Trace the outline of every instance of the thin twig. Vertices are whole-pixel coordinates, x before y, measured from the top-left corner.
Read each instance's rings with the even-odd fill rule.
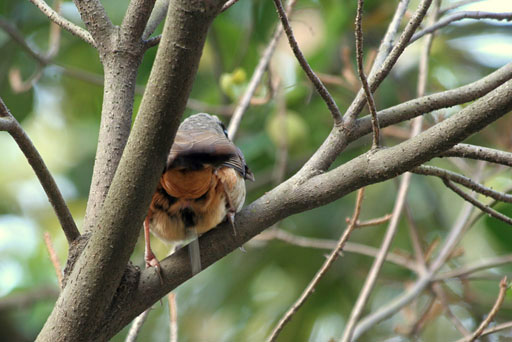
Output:
[[[230,0],[226,1],[226,2],[221,9],[221,13],[225,11],[231,7],[232,6],[240,0]]]
[[[489,215],[506,223],[512,226],[512,218],[502,214],[499,212],[491,208],[487,205],[482,204],[481,202],[475,199],[465,192],[456,186],[451,181],[444,179],[443,181],[445,185],[465,200]]]
[[[247,87],[244,93],[240,99],[234,111],[228,127],[228,135],[232,141],[236,134],[243,116],[245,113],[256,90],[256,89],[260,82],[274,52],[277,45],[277,43],[283,32],[283,25],[278,24],[269,43],[265,49],[255,69]],[[290,13],[297,0],[290,0],[287,4],[286,12]]]
[[[461,0],[451,4],[445,8],[441,10],[440,14],[443,15],[447,12],[458,8],[466,5],[474,3],[484,1],[482,0]]]
[[[485,196],[490,197],[496,200],[508,203],[512,203],[512,195],[497,191],[489,188],[478,183],[474,181],[469,178],[451,171],[436,167],[432,166],[421,165],[411,170],[411,172],[423,175],[435,176],[444,180],[448,180],[462,185]]]
[[[55,270],[59,286],[62,290],[63,279],[63,275],[60,263],[58,259],[57,255],[53,246],[49,232],[44,232],[44,239],[49,255],[51,261]]]
[[[367,78],[364,71],[363,66],[363,42],[362,19],[362,14],[363,10],[364,0],[358,0],[357,5],[357,12],[355,22],[356,27],[355,31],[356,43],[356,53],[357,67],[360,80],[365,93],[369,109],[370,109],[373,134],[372,149],[378,148],[380,144],[379,123],[378,121],[376,107],[373,96],[368,84]]]
[[[32,167],[42,186],[57,216],[63,230],[69,243],[75,240],[80,234],[76,226],[72,216],[54,179],[45,164],[41,156],[26,133],[15,118],[11,114],[2,99],[0,99],[0,130],[6,130],[14,139],[25,156],[27,160]]]
[[[309,79],[313,84],[316,90],[326,104],[332,116],[334,121],[338,126],[342,121],[341,113],[334,100],[326,88],[318,77],[310,67],[306,59],[302,53],[294,36],[286,14],[281,2],[281,0],[273,0],[283,27],[288,39],[290,47],[291,47],[299,63]]]
[[[170,315],[169,319],[170,319],[169,325],[170,329],[170,342],[178,342],[178,333],[177,312],[178,307],[177,309],[176,293],[172,292],[168,294],[168,299]]]
[[[389,221],[392,216],[392,214],[388,214],[382,217],[368,220],[364,221],[357,221],[356,224],[358,228],[368,227],[372,226],[376,226],[384,223],[388,221]]]
[[[299,309],[313,292],[315,288],[320,280],[337,258],[342,250],[351,233],[356,227],[356,223],[360,213],[362,201],[363,200],[364,188],[360,188],[358,192],[356,202],[354,213],[351,222],[340,238],[335,249],[331,253],[327,259],[303,292],[299,298],[286,313],[281,319],[277,325],[273,330],[270,336],[267,340],[269,342],[275,341],[286,323],[291,320],[293,316]]]
[[[447,271],[440,274],[433,279],[436,281],[444,281],[449,279],[460,278],[464,278],[473,273],[507,264],[512,263],[512,254],[505,255],[482,260],[474,264],[466,265],[451,271]]]
[[[512,21],[512,12],[496,13],[492,12],[470,11],[461,11],[450,15],[443,18],[434,24],[416,33],[410,40],[409,44],[411,44],[418,39],[427,34],[431,33],[452,23],[463,19],[492,19],[502,21],[500,20]]]
[[[432,283],[432,289],[436,295],[443,308],[445,316],[449,319],[460,333],[464,336],[470,336],[471,332],[465,328],[465,327],[462,323],[455,315],[452,311],[447,300],[445,291],[443,289],[440,283]]]
[[[150,18],[149,18],[144,31],[142,35],[142,40],[147,40],[155,30],[164,18],[168,10],[169,0],[157,0],[152,11]]]
[[[409,21],[401,35],[398,41],[384,60],[375,73],[371,72],[368,83],[372,92],[372,94],[387,76],[396,62],[407,46],[409,41],[413,34],[419,26],[426,14],[433,0],[422,0],[413,16]],[[364,106],[365,100],[364,92],[360,91],[345,113],[344,116],[344,123],[350,127],[352,126],[355,120]],[[376,61],[380,61],[378,57]]]
[[[485,329],[480,335],[480,337],[489,335],[499,331],[512,328],[512,320],[508,322],[502,323],[497,325],[490,328]],[[463,338],[459,340],[455,341],[458,342],[468,342],[470,341],[470,337],[466,338]]]
[[[333,250],[337,244],[336,240],[312,238],[296,235],[280,229],[273,229],[264,232],[257,236],[256,240],[265,240],[276,239],[300,247]],[[379,249],[366,245],[353,242],[346,242],[343,252],[351,253],[355,253],[372,257],[376,257],[378,255]],[[396,253],[390,252],[386,257],[386,261],[408,269],[413,272],[418,273],[415,262],[411,259]],[[356,222],[356,229],[361,227]]]
[[[500,285],[500,290],[498,296],[494,305],[489,313],[485,319],[475,331],[471,336],[468,341],[471,342],[475,341],[482,333],[492,321],[498,312],[502,305],[505,298],[506,292],[508,288],[507,277],[505,276],[500,282],[499,287]]]
[[[356,324],[364,309],[371,293],[374,287],[379,273],[381,269],[394,237],[397,229],[401,212],[405,203],[408,188],[410,183],[411,175],[410,173],[405,173],[401,181],[396,201],[393,210],[391,219],[377,257],[374,261],[363,286],[360,292],[356,302],[352,310],[344,331],[343,336],[340,340],[342,342],[347,342],[352,341],[352,338]]]
[[[35,6],[39,8],[41,12],[45,15],[52,21],[64,29],[88,43],[93,46],[97,46],[91,34],[86,30],[80,27],[61,16],[59,13],[54,10],[43,0],[30,0]]]
[[[125,342],[135,342],[144,323],[148,315],[150,310],[148,309],[143,312],[133,320],[133,322],[126,337]]]
[[[439,156],[444,157],[458,157],[474,159],[479,160],[483,160],[489,162],[508,166],[512,167],[512,153],[485,147],[467,144],[457,144],[450,149],[444,152]]]

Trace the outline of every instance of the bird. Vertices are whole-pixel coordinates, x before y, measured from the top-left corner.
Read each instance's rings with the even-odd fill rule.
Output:
[[[217,116],[204,113],[198,113],[187,118],[180,124],[168,156],[165,168],[161,176],[144,222],[145,250],[146,267],[154,267],[162,282],[160,264],[151,249],[150,242],[150,231],[158,238],[167,242],[176,242],[193,239],[189,247],[193,275],[201,270],[199,247],[196,237],[210,230],[226,219],[230,222],[236,235],[235,215],[243,206],[246,194],[245,180],[254,180],[254,175],[247,165],[243,154],[239,148],[229,139],[226,128]]]

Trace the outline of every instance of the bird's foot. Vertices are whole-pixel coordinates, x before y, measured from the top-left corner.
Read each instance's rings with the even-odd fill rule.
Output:
[[[163,286],[163,278],[161,268],[161,266],[159,262],[155,256],[152,252],[153,251],[146,251],[145,256],[146,268],[148,268],[153,267],[160,280],[160,281]]]
[[[228,220],[230,223],[233,229],[234,235],[235,236],[237,235],[237,231],[235,223],[235,211],[229,210],[226,216],[227,216]]]

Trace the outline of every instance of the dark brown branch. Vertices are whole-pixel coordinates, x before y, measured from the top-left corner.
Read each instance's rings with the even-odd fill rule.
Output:
[[[327,89],[309,65],[306,59],[302,53],[294,36],[284,9],[281,0],[273,0],[283,27],[288,39],[290,46],[303,70],[314,86],[319,95],[320,95],[326,104],[331,114],[336,125],[341,124],[342,118],[341,113],[334,100]]]
[[[28,136],[18,122],[12,115],[0,97],[0,130],[5,130],[11,135],[16,142],[34,171],[40,182],[54,210],[69,243],[73,242],[80,234],[76,226],[72,216],[54,179],[45,164],[41,156]]]
[[[439,155],[442,157],[455,157],[468,158],[478,160],[483,160],[489,162],[508,166],[512,168],[512,153],[480,146],[465,144],[459,144]]]
[[[372,148],[378,148],[380,143],[379,124],[377,116],[376,107],[373,96],[368,84],[367,78],[364,72],[363,67],[363,42],[362,19],[362,14],[363,10],[364,0],[358,0],[357,8],[357,12],[355,21],[356,27],[355,32],[356,40],[356,53],[357,67],[359,75],[365,94],[369,109],[370,109],[372,126],[373,133]]]
[[[493,190],[478,183],[473,181],[469,178],[451,171],[436,167],[432,166],[427,166],[423,165],[413,169],[412,172],[419,174],[426,175],[434,176],[460,184],[466,187],[483,195],[503,202],[512,203],[512,195]]]
[[[453,191],[465,200],[489,215],[510,225],[512,225],[512,220],[510,217],[506,216],[484,204],[470,196],[465,192],[456,186],[449,180],[443,179],[444,184]]]
[[[356,227],[356,223],[359,217],[364,193],[364,188],[361,188],[358,192],[353,216],[350,223],[341,236],[336,246],[327,259],[315,275],[301,295],[280,320],[267,340],[268,342],[272,342],[276,340],[279,334],[287,323],[291,320],[293,316],[300,308],[313,292],[315,288],[321,279],[341,253],[345,244],[349,238],[351,233]]]
[[[467,19],[492,19],[502,21],[500,20],[512,21],[512,12],[498,13],[491,12],[471,11],[462,11],[460,12],[454,13],[441,19],[434,24],[416,33],[411,39],[409,43],[410,44],[425,35],[436,31],[456,21]]]
[[[44,0],[30,0],[35,6],[39,8],[41,12],[58,25],[69,32],[93,46],[96,46],[96,43],[91,34],[86,30],[76,25],[63,17],[49,6]]]

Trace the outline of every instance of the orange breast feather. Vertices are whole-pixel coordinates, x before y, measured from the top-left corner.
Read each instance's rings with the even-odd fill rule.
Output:
[[[205,169],[190,171],[192,170],[183,170],[173,169],[169,170],[162,176],[161,183],[166,192],[170,195],[179,199],[195,199],[204,195],[208,190],[213,180],[213,175],[212,168],[203,168]]]

